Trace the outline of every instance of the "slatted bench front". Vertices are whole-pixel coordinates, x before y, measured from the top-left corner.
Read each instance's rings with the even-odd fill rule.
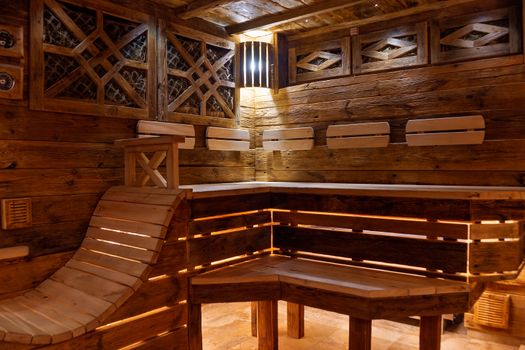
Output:
[[[267,300],[259,306],[259,349],[275,349],[275,302],[280,299],[351,315],[351,349],[368,349],[370,345],[370,320],[378,318],[393,318],[407,316],[424,316],[421,325],[421,349],[439,349],[440,315],[447,313],[460,313],[468,310],[486,281],[515,277],[521,267],[523,256],[521,223],[525,216],[523,194],[519,191],[445,187],[320,184],[255,183],[230,185],[194,186],[190,204],[194,221],[205,215],[215,218],[231,215],[233,208],[239,212],[264,209],[271,212],[272,239],[270,249],[273,256],[240,264],[211,272],[193,278],[190,296],[194,311],[201,303]],[[435,283],[443,285],[445,293],[436,292]],[[404,283],[412,283],[415,289],[408,289]],[[363,280],[369,280],[377,284],[367,285]]]

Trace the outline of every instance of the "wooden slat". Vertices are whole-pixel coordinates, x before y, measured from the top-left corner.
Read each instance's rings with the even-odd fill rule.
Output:
[[[474,116],[456,117],[446,118],[424,119],[417,119],[409,120],[406,127],[406,132],[408,133],[425,132],[459,130],[470,130],[485,129],[485,122],[482,115],[476,115]]]
[[[345,137],[349,136],[380,135],[390,134],[390,126],[388,122],[380,122],[378,123],[365,123],[353,124],[335,125],[331,125],[327,128],[326,137]]]
[[[150,267],[146,264],[141,263],[137,261],[128,260],[121,258],[85,249],[79,249],[73,258],[77,260],[111,269],[137,277],[142,278],[150,271]]]
[[[224,151],[248,151],[250,148],[250,142],[248,141],[221,140],[217,139],[207,139],[206,143],[209,150]]]
[[[0,260],[20,259],[29,255],[29,247],[27,246],[14,246],[16,247],[0,248]]]
[[[99,216],[141,222],[157,224],[165,226],[169,225],[173,210],[172,208],[167,206],[153,205],[108,201],[101,200],[94,212],[94,216]]]
[[[90,225],[92,227],[114,230],[118,230],[124,232],[134,233],[162,239],[164,238],[167,232],[167,228],[165,226],[147,223],[138,222],[98,216],[94,216],[91,218]]]
[[[474,273],[486,273],[510,271],[517,271],[520,267],[523,261],[523,247],[521,241],[509,241],[505,242],[475,242],[470,245],[468,258],[469,262],[469,272]]]
[[[474,224],[470,225],[470,231],[469,238],[473,240],[491,239],[498,238],[520,238],[520,231],[518,221],[513,223],[502,223],[496,224],[492,223],[482,224]]]
[[[390,141],[390,137],[387,135],[383,136],[367,136],[347,137],[327,138],[326,142],[329,149],[341,149],[364,148],[374,148],[387,147]]]
[[[139,249],[122,245],[115,244],[109,243],[99,240],[94,239],[86,238],[82,244],[82,248],[115,256],[142,262],[147,263],[154,263],[158,257],[158,253],[151,251],[143,249]]]
[[[290,150],[294,151],[303,150],[309,150],[313,148],[314,144],[314,139],[310,140],[294,140],[272,141],[263,141],[263,146],[264,150],[269,151],[283,151]]]
[[[224,259],[249,253],[270,248],[270,227],[263,227],[261,228],[256,228],[235,232],[217,235],[213,235],[195,239],[188,240],[188,264],[191,266],[201,265]]]
[[[194,125],[163,122],[154,121],[140,120],[137,125],[137,132],[139,133],[139,137],[149,135],[180,135],[185,136],[185,141],[178,145],[179,149],[194,149],[195,145],[195,130]],[[140,135],[145,134],[147,135]]]
[[[360,260],[370,260],[436,269],[454,272],[465,272],[467,267],[467,244],[458,242],[433,241],[358,233],[293,227],[275,226],[273,242],[275,246],[279,248],[352,258]]]
[[[467,131],[463,132],[445,132],[435,133],[413,134],[407,134],[406,138],[408,146],[422,146],[445,145],[458,145],[481,144],[483,143],[485,136],[485,131]]]
[[[57,282],[76,289],[92,296],[109,302],[118,307],[133,293],[133,289],[129,287],[88,273],[67,267],[62,267],[50,278]]]
[[[303,127],[299,128],[278,129],[270,130],[263,130],[263,140],[281,140],[302,139],[314,138],[314,132],[313,128],[309,127]]]
[[[237,129],[226,128],[214,127],[208,127],[206,130],[206,137],[209,138],[225,139],[234,140],[249,140],[250,138],[249,130]]]
[[[415,220],[404,220],[387,218],[371,217],[330,215],[310,213],[284,212],[276,211],[273,214],[273,221],[283,224],[290,224],[294,226],[301,225],[310,225],[359,230],[363,230],[409,234],[427,236],[443,237],[457,239],[469,239],[469,225],[462,223],[444,223]],[[472,239],[472,232],[470,238]]]
[[[178,196],[170,194],[145,193],[126,191],[122,190],[119,188],[111,188],[103,195],[102,199],[111,201],[124,202],[155,205],[165,205],[172,206],[177,203]]]
[[[66,265],[67,267],[95,275],[103,278],[107,280],[116,282],[129,287],[135,290],[137,290],[142,283],[142,282],[138,277],[129,275],[118,271],[85,262],[73,259],[71,259]]]
[[[85,237],[95,239],[111,242],[113,242],[138,248],[141,249],[146,249],[152,251],[159,252],[162,246],[163,241],[159,239],[147,236],[140,236],[135,234],[131,234],[124,232],[113,231],[100,229],[99,228],[89,227]]]
[[[267,211],[250,214],[213,219],[209,220],[205,220],[193,221],[189,223],[189,232],[191,235],[200,234],[204,234],[235,228],[248,227],[250,226],[263,224],[271,222],[271,213]]]

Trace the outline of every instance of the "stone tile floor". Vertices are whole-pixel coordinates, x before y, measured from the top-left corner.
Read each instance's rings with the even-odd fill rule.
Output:
[[[204,350],[257,350],[257,339],[251,336],[250,303],[231,303],[229,304],[209,304],[203,306],[203,344]],[[286,306],[285,302],[279,302],[279,350],[343,350],[348,348],[348,320],[347,316],[312,308],[305,308],[305,337],[301,339],[294,339],[286,337]],[[372,350],[418,350],[419,337],[419,327],[400,323],[381,320],[373,321],[372,340]],[[517,350],[521,347],[514,341],[505,341],[507,345],[468,336],[466,331],[461,325],[458,330],[452,332],[446,331],[442,338],[442,350]]]

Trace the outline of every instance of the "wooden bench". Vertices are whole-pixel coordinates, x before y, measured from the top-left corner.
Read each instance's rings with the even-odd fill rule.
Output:
[[[525,218],[524,193],[513,189],[503,189],[430,186],[266,183],[194,186],[190,202],[196,224],[203,225],[202,216],[208,215],[212,221],[223,220],[219,232],[229,229],[226,225],[233,212],[267,209],[272,213],[272,256],[257,255],[257,260],[242,262],[233,259],[229,266],[192,277],[190,297],[192,315],[189,326],[193,335],[200,335],[200,304],[212,302],[258,301],[258,332],[260,349],[276,349],[276,300],[286,300],[294,306],[307,305],[350,315],[350,349],[369,349],[371,342],[371,320],[381,318],[391,319],[407,316],[421,316],[421,349],[439,349],[442,314],[466,312],[483,290],[485,281],[515,277],[521,268],[523,260],[521,221]],[[231,249],[234,243],[244,245],[242,235],[235,241],[224,237],[222,251],[242,251],[247,248]],[[192,348],[200,349],[198,341]]]

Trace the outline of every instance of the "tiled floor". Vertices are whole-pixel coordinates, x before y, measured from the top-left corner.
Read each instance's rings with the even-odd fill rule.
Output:
[[[212,304],[203,306],[203,340],[204,350],[257,350],[257,340],[251,336],[250,303],[232,303],[230,304]],[[299,340],[286,337],[286,306],[285,302],[279,302],[279,350],[343,350],[348,348],[348,320],[347,316],[306,307],[305,312],[305,337]],[[387,321],[379,320],[373,322],[373,329],[372,350],[418,350],[419,327]],[[442,338],[442,350],[518,350],[518,345],[506,345],[470,338],[466,334],[465,330],[461,328],[456,332],[445,332]]]

